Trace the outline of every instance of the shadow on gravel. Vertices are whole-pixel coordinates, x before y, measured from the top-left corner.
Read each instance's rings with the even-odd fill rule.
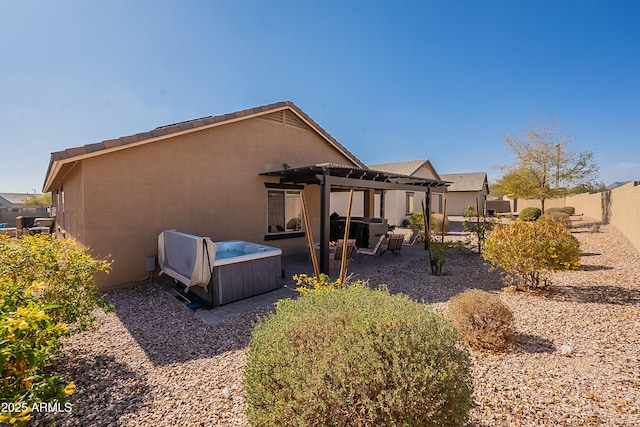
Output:
[[[608,286],[552,286],[545,297],[552,300],[586,303],[612,304],[617,305],[640,305],[640,290],[629,289],[615,286]]]
[[[116,315],[154,365],[164,365],[204,358],[209,358],[231,350],[245,348],[249,341],[253,317],[246,316],[241,320],[230,319],[215,326],[210,326],[195,318],[195,314],[180,301],[151,285],[137,287],[109,292],[109,299],[116,308]]]
[[[595,265],[581,264],[579,268],[576,270],[581,271],[593,271],[608,270],[612,270],[615,268],[614,267],[602,265]]]
[[[145,405],[145,397],[150,391],[145,378],[141,378],[125,364],[118,362],[111,356],[99,355],[89,358],[79,356],[74,358],[70,365],[63,367],[62,371],[64,376],[74,381],[76,385],[76,391],[70,400],[77,406],[70,412],[35,413],[33,417],[32,425],[50,425],[54,424],[58,426],[79,425],[105,426],[110,425],[126,425],[125,421],[119,419],[124,415],[136,413],[139,409]]]
[[[499,271],[490,272],[479,254],[468,249],[460,251],[452,250],[447,252],[445,265],[441,276],[432,276],[426,258],[412,261],[380,271],[375,275],[370,277],[370,284],[385,283],[391,293],[403,293],[415,300],[419,301],[423,300],[428,303],[437,303],[446,302],[452,297],[466,290],[474,288],[490,292],[502,290],[504,286]]]
[[[534,335],[517,333],[514,336],[514,346],[513,348],[515,353],[551,353],[556,351],[556,349],[552,342],[546,339]]]

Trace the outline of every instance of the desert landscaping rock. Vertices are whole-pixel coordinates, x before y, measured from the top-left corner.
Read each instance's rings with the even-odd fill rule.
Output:
[[[587,426],[640,426],[640,256],[624,236],[612,226],[604,225],[593,233],[593,220],[574,221],[573,231],[582,244],[582,267],[576,271],[554,273],[550,292],[535,294],[502,291],[499,272],[489,272],[478,254],[469,250],[449,252],[442,277],[431,276],[426,262],[401,261],[385,265],[368,277],[371,285],[385,283],[392,293],[402,292],[443,312],[450,297],[469,288],[480,288],[496,294],[514,311],[516,334],[511,350],[498,354],[472,353],[475,403],[471,416],[471,426],[529,426],[552,425]],[[109,296],[117,312],[99,315],[103,324],[98,330],[77,335],[66,342],[57,369],[67,380],[74,380],[77,386],[73,399],[76,406],[72,413],[36,414],[34,425],[83,426],[176,426],[248,426],[242,382],[246,351],[252,324],[256,317],[267,313],[269,307],[236,316],[213,327],[200,322],[184,304],[152,285],[111,292]]]

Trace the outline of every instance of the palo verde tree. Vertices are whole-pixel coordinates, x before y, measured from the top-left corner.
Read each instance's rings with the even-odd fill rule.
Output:
[[[543,117],[534,117],[531,126],[520,135],[506,134],[502,135],[505,145],[513,156],[512,163],[498,168],[505,171],[504,176],[491,187],[495,192],[513,198],[523,198],[540,200],[543,213],[546,199],[564,196],[570,193],[572,188],[594,182],[597,176],[598,168],[592,152],[571,150],[570,145],[573,139],[570,133],[561,128],[558,120],[547,120]]]

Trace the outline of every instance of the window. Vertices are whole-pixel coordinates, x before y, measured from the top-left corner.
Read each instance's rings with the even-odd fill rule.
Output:
[[[267,232],[270,234],[277,233],[281,233],[300,232],[302,228],[302,209],[300,199],[300,190],[268,189],[268,228]]]
[[[412,192],[406,192],[406,196],[405,211],[406,214],[410,214],[413,213],[414,209],[414,193]]]

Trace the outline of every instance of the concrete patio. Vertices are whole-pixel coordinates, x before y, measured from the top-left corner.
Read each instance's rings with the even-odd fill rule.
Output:
[[[291,277],[296,274],[314,275],[313,267],[308,255],[303,254],[282,257],[283,287],[273,291],[210,309],[198,309],[195,317],[211,326],[231,318],[236,315],[262,308],[272,308],[275,302],[284,298],[296,298],[298,294],[295,281]],[[386,269],[400,262],[412,261],[423,262],[428,253],[424,249],[422,245],[417,243],[412,246],[404,246],[397,256],[389,252],[374,256],[361,255],[354,253],[349,265],[347,273],[353,280],[366,279],[375,275],[377,271]],[[334,280],[339,274],[339,270],[331,270],[330,277]]]

